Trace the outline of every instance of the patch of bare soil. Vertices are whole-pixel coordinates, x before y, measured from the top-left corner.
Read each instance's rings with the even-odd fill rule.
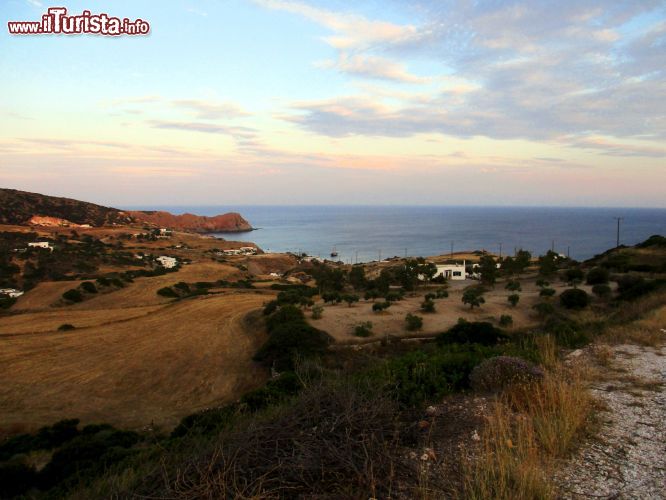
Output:
[[[624,345],[615,346],[596,346],[596,357],[593,352],[589,357],[599,371],[591,391],[605,407],[600,415],[601,427],[596,438],[582,446],[571,460],[555,474],[555,482],[559,490],[559,497],[567,499],[592,498],[621,499],[666,499],[666,356],[659,348]],[[582,357],[587,358],[589,353],[585,353]]]

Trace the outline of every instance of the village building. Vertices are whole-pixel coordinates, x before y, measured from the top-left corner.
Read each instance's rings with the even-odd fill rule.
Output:
[[[22,291],[11,288],[3,288],[1,289],[0,290],[0,296],[5,296],[11,298],[16,298],[21,296],[25,293]]]
[[[466,280],[467,276],[465,262],[464,260],[462,263],[454,263],[436,264],[437,270],[433,278],[441,277],[452,280]]]
[[[156,260],[160,265],[166,269],[171,269],[177,266],[177,259],[174,257],[165,256],[161,256],[156,258]]]
[[[51,251],[53,251],[53,247],[51,246],[50,242],[30,242],[29,244],[28,242],[28,247],[32,248],[36,248],[47,249]]]

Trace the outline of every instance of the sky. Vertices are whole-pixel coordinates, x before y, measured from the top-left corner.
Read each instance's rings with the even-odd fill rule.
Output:
[[[0,0],[0,186],[120,206],[298,204],[627,206],[666,207],[666,2],[654,0],[574,0],[513,2],[496,0],[354,0],[160,0],[76,1]],[[10,36],[6,22],[39,20],[49,7],[65,6],[72,15],[84,11],[147,21],[152,27],[149,36],[46,35]]]

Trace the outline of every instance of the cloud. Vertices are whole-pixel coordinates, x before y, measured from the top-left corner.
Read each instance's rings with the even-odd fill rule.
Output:
[[[393,81],[402,83],[423,84],[432,81],[427,77],[420,77],[409,73],[404,65],[380,57],[357,55],[350,56],[342,52],[337,61],[328,60],[318,64],[319,67],[336,69],[341,72],[366,78]]]
[[[237,137],[253,137],[255,130],[247,127],[234,127],[201,122],[188,122],[174,121],[152,120],[148,122],[151,127],[161,129],[167,129],[212,134],[222,134]]]
[[[646,145],[625,144],[618,142],[612,142],[607,139],[599,137],[590,137],[576,140],[568,144],[572,147],[587,149],[600,150],[604,154],[609,156],[630,157],[646,157],[661,158],[666,157],[666,148]]]
[[[41,1],[37,0],[26,0],[26,3],[34,7],[41,8],[43,7],[43,3]]]
[[[418,36],[417,28],[411,24],[401,25],[385,21],[371,20],[361,15],[350,13],[341,13],[315,7],[306,3],[282,0],[253,0],[258,4],[266,8],[283,11],[303,16],[333,31],[334,35],[323,38],[330,45],[339,49],[357,49],[364,48],[381,43],[404,43]]]
[[[194,112],[196,117],[200,119],[214,120],[243,117],[249,116],[249,114],[236,104],[232,103],[223,103],[208,101],[187,99],[177,100],[172,101],[172,105],[178,108],[186,109]]]

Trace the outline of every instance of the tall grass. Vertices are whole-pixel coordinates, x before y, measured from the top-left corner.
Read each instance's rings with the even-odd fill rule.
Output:
[[[483,432],[480,448],[465,462],[464,497],[474,499],[548,499],[554,497],[554,491],[544,476],[553,459],[565,456],[573,447],[577,437],[585,431],[593,408],[593,400],[577,373],[557,365],[553,372],[549,373],[538,383],[510,387],[496,402]]]

